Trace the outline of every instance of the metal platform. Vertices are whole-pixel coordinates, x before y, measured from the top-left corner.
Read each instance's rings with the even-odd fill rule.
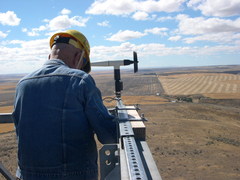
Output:
[[[0,123],[13,123],[12,113],[0,113]]]

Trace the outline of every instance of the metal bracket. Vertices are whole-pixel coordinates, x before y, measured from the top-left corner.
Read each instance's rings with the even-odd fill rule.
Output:
[[[101,175],[101,180],[112,180],[112,179],[116,180],[120,180],[121,175],[120,177],[119,153],[118,146],[115,144],[106,144],[99,150],[100,168]]]
[[[125,155],[126,155],[127,164],[129,171],[129,175],[130,179],[138,180],[146,180],[148,179],[140,156],[137,145],[136,144],[134,137],[124,137],[123,139]]]

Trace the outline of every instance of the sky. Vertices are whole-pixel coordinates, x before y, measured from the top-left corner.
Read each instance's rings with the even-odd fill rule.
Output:
[[[55,33],[71,29],[75,29],[83,33],[89,41],[91,48],[90,57],[92,62],[112,60],[132,59],[132,51],[138,52],[139,68],[172,67],[224,65],[240,64],[240,0],[126,0],[90,0],[86,1],[76,0],[43,0],[39,1],[35,0],[1,0],[0,11],[0,74],[27,73],[31,72],[39,68],[48,60],[48,56],[50,52],[49,41],[50,37]]]

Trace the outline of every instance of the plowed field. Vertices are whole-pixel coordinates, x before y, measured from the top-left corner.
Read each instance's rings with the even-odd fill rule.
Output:
[[[217,95],[214,96],[213,94],[218,94],[222,97],[225,98],[229,98],[229,94],[235,98],[240,98],[240,75],[229,74],[219,73],[214,74],[212,73],[201,73],[199,74],[182,74],[166,76],[160,76],[158,77],[160,81],[161,82],[166,94],[171,95],[187,95],[200,94],[204,94],[208,96],[216,97]]]

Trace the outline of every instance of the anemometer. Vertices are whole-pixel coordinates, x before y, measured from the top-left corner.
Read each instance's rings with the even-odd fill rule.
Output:
[[[93,66],[101,66],[103,67],[112,66],[114,67],[114,71],[115,89],[115,94],[117,98],[120,98],[121,96],[121,92],[123,89],[123,82],[121,80],[120,70],[120,66],[127,66],[133,64],[134,64],[134,72],[135,74],[138,70],[138,59],[137,54],[134,50],[133,55],[133,60],[126,59],[122,60],[114,60],[106,61],[94,62],[90,64]]]

